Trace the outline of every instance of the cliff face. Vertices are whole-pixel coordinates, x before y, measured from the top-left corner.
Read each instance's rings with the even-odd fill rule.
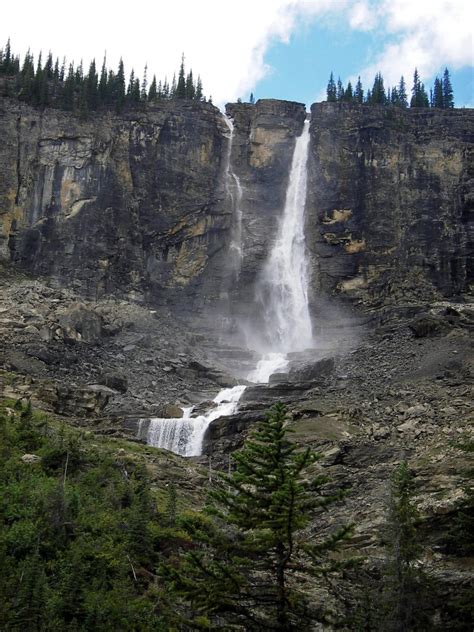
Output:
[[[221,115],[212,105],[187,103],[168,104],[123,116],[99,115],[90,121],[80,121],[67,113],[50,110],[41,113],[5,99],[2,103],[1,132],[3,140],[0,157],[2,180],[0,195],[0,219],[3,225],[1,251],[3,258],[10,257],[28,271],[53,276],[61,283],[74,285],[89,296],[117,292],[139,297],[161,296],[159,289],[193,291],[193,284],[207,264],[214,251],[225,243],[223,233],[228,222],[227,214],[219,209],[218,190],[223,140]]]
[[[473,279],[472,256],[474,229],[474,119],[472,110],[407,110],[322,103],[313,105],[311,126],[312,146],[307,221],[308,246],[311,252],[314,294],[336,295],[376,305],[402,302],[408,299],[432,299],[438,295],[453,296],[465,291]]]
[[[113,293],[173,306],[181,311],[198,312],[208,305],[229,304],[250,315],[256,277],[268,253],[284,203],[295,138],[301,131],[306,111],[302,104],[272,100],[228,105],[227,110],[235,125],[229,154],[230,132],[220,112],[210,104],[179,102],[165,103],[124,115],[102,114],[84,122],[66,113],[52,110],[41,112],[5,98],[0,103],[0,172],[0,254],[28,271],[49,276],[93,298]],[[323,103],[312,106],[311,139],[307,209],[307,244],[310,255],[313,311],[317,309],[321,296],[345,298],[373,306],[461,293],[472,281],[473,207],[474,203],[473,110],[408,110]],[[244,256],[239,269],[231,252],[237,238]],[[241,228],[236,229],[236,211],[242,215]]]

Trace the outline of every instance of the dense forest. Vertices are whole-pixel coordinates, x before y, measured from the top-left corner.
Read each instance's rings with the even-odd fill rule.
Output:
[[[372,88],[365,92],[359,76],[355,86],[349,81],[345,88],[339,77],[336,83],[333,73],[331,72],[326,91],[327,102],[345,102],[370,105],[389,105],[401,107],[429,107],[446,109],[454,108],[454,95],[449,70],[445,68],[442,78],[436,77],[433,86],[428,94],[424,85],[421,80],[417,68],[414,72],[413,85],[411,91],[411,96],[409,100],[405,78],[401,77],[398,85],[385,89],[383,76],[380,72],[375,75]]]
[[[105,57],[99,72],[94,58],[86,72],[81,61],[77,66],[72,62],[67,66],[65,58],[62,62],[50,52],[44,62],[40,53],[36,62],[28,50],[21,64],[19,56],[13,53],[9,39],[5,48],[0,50],[0,79],[5,78],[0,85],[0,93],[4,96],[11,96],[39,108],[52,107],[84,114],[101,109],[113,109],[119,113],[128,106],[136,107],[147,102],[174,99],[205,101],[200,75],[195,79],[192,69],[186,73],[183,55],[177,77],[174,75],[170,84],[166,78],[157,82],[155,75],[149,83],[146,65],[141,80],[132,69],[127,82],[124,63],[121,58],[116,72],[107,66]]]
[[[377,569],[368,567],[350,545],[352,525],[328,521],[333,507],[343,502],[346,485],[333,485],[318,462],[318,455],[290,440],[285,409],[277,405],[256,426],[242,450],[235,454],[232,472],[214,476],[201,512],[180,501],[180,489],[171,482],[157,489],[140,454],[141,446],[128,446],[64,424],[58,419],[33,411],[28,401],[0,401],[0,630],[142,631],[177,630],[312,630],[316,622],[327,622],[335,629],[376,631],[445,630],[445,621],[461,623],[449,629],[463,630],[471,607],[468,590],[453,600],[445,597],[438,628],[432,624],[433,605],[439,608],[436,583],[426,575],[419,563],[423,525],[412,500],[414,478],[404,461],[393,473],[391,499],[381,536],[387,550],[386,561]],[[472,554],[472,502],[462,505],[443,546],[461,557]]]

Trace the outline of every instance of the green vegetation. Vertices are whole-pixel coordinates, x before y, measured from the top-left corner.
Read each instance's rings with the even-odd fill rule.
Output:
[[[84,70],[82,60],[77,66],[72,62],[67,66],[65,59],[61,62],[50,53],[44,63],[40,54],[36,63],[32,54],[28,51],[21,62],[20,57],[12,52],[9,39],[4,49],[0,49],[0,95],[13,97],[39,108],[52,107],[79,113],[84,116],[93,111],[113,109],[119,112],[126,107],[134,107],[159,100],[181,99],[201,101],[205,101],[200,76],[195,83],[191,69],[186,75],[183,54],[177,85],[174,77],[171,86],[167,79],[157,82],[155,75],[149,87],[146,66],[141,82],[133,68],[127,84],[125,76],[124,63],[121,58],[116,72],[107,67],[105,57],[99,74],[94,58],[90,63],[88,71]]]
[[[413,477],[404,461],[394,473],[385,533],[386,563],[377,568],[352,568],[354,560],[339,546],[350,533],[350,527],[324,515],[343,495],[342,489],[331,484],[318,465],[318,455],[291,439],[284,407],[276,405],[256,427],[242,450],[233,455],[235,469],[212,484],[203,512],[199,491],[186,498],[180,484],[179,457],[160,453],[147,447],[83,432],[42,413],[33,411],[29,402],[0,399],[0,629],[42,632],[53,630],[90,631],[247,630],[307,630],[321,622],[351,630],[388,631],[441,629],[468,630],[472,621],[472,602],[468,589],[445,596],[440,608],[439,597],[446,589],[426,577],[421,562],[421,534],[424,528],[413,502]],[[472,491],[467,490],[440,542],[446,552],[459,557],[472,555]],[[347,598],[351,583],[358,599],[338,604],[336,597]],[[434,607],[439,610],[440,626],[433,622]],[[162,479],[160,487],[152,482],[150,472]],[[156,455],[147,467],[144,455]],[[340,581],[351,576],[355,578],[348,584]]]
[[[396,106],[404,108],[409,107],[432,107],[445,109],[454,108],[454,98],[449,71],[446,67],[442,79],[436,77],[433,88],[428,96],[424,85],[421,81],[417,70],[415,68],[411,99],[409,104],[408,101],[405,81],[403,75],[398,85],[385,90],[383,77],[380,72],[376,74],[372,88],[367,90],[365,97],[361,81],[359,77],[354,91],[350,80],[345,89],[340,78],[335,82],[333,73],[331,72],[326,91],[327,102],[346,102],[370,105]]]
[[[324,621],[329,615],[322,605],[311,601],[302,587],[310,576],[325,576],[345,566],[331,555],[350,531],[350,526],[341,525],[330,533],[307,532],[308,527],[330,505],[341,498],[341,493],[328,491],[328,478],[314,467],[319,457],[309,449],[302,450],[289,441],[285,408],[281,405],[275,405],[265,420],[258,423],[243,449],[235,455],[235,472],[221,476],[219,485],[211,491],[203,517],[192,516],[183,523],[194,546],[188,552],[179,551],[174,564],[164,570],[165,576],[173,581],[173,589],[184,599],[179,613],[189,613],[178,618],[178,622],[197,629],[283,630],[305,630],[317,621]]]
[[[159,612],[153,571],[161,558],[160,548],[165,538],[164,518],[157,509],[150,493],[149,477],[142,464],[129,457],[106,454],[82,439],[77,431],[54,424],[43,415],[33,413],[30,405],[17,403],[14,408],[0,410],[0,478],[2,482],[0,501],[0,630],[152,630],[169,629]]]

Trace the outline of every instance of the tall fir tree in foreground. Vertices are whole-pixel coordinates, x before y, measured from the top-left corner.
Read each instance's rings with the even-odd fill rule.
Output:
[[[394,473],[391,482],[391,495],[387,527],[387,561],[384,574],[385,596],[384,600],[386,611],[380,629],[387,632],[400,632],[430,630],[428,595],[428,580],[420,566],[421,545],[417,529],[419,515],[413,500],[413,477],[406,462],[402,461]]]
[[[173,580],[175,590],[189,607],[189,616],[185,625],[206,629],[275,630],[304,630],[325,617],[321,606],[310,602],[301,586],[303,579],[337,569],[338,564],[328,556],[349,533],[350,526],[342,526],[329,536],[309,535],[305,530],[320,512],[340,498],[340,494],[328,493],[326,488],[327,478],[316,469],[317,455],[309,449],[301,449],[289,440],[285,407],[276,404],[264,421],[260,422],[241,451],[234,455],[236,467],[232,475],[221,475],[219,485],[210,494],[206,510],[207,518],[190,518],[185,525],[194,547],[165,571]]]

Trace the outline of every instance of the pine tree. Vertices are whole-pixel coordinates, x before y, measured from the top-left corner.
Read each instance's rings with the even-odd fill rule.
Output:
[[[178,80],[175,91],[175,97],[179,99],[186,99],[186,82],[185,75],[184,56],[184,52],[182,55],[181,63],[178,76]]]
[[[190,100],[194,99],[195,92],[195,88],[194,83],[192,70],[191,69],[186,78],[185,87],[185,91],[186,99]]]
[[[148,101],[152,101],[157,99],[158,93],[157,87],[156,76],[154,75],[148,91],[148,98],[147,96]]]
[[[433,94],[433,102],[432,106],[436,108],[443,108],[444,106],[443,92],[443,88],[441,80],[437,76],[434,81]]]
[[[349,80],[347,86],[344,91],[344,95],[343,100],[347,102],[353,102],[354,98],[354,96],[351,82]]]
[[[401,76],[398,88],[399,104],[402,107],[408,107],[408,103],[405,80],[403,76]]]
[[[203,99],[203,93],[202,82],[200,77],[198,74],[198,76],[195,93],[195,100],[202,101]]]
[[[306,600],[297,585],[303,576],[318,575],[337,566],[326,557],[348,535],[350,527],[342,527],[329,537],[315,536],[309,544],[305,531],[310,521],[341,495],[325,492],[327,476],[311,471],[319,457],[309,449],[302,450],[288,439],[287,421],[284,405],[275,405],[265,420],[259,423],[242,450],[234,455],[235,472],[220,477],[220,484],[211,491],[207,506],[208,519],[190,517],[186,524],[195,548],[181,557],[179,567],[171,566],[164,571],[172,577],[177,590],[192,606],[194,623],[219,629],[228,629],[239,624],[247,630],[302,630],[322,617],[321,611]],[[298,581],[293,580],[297,571]]]
[[[415,69],[414,76],[412,92],[412,97],[410,103],[410,107],[429,107],[429,102],[427,93],[423,84],[420,80],[419,75],[417,69]]]
[[[251,92],[249,98],[249,103],[251,104],[255,104],[255,98],[253,92]]]
[[[370,104],[386,105],[387,99],[385,91],[383,78],[380,72],[375,75],[373,87],[371,93],[371,97]]]
[[[143,78],[140,91],[140,100],[144,102],[147,100],[148,94],[148,82],[147,73],[148,69],[147,68],[147,63],[144,68]]]
[[[108,88],[108,76],[106,64],[106,56],[104,56],[98,87],[98,99],[100,104],[103,105],[108,104],[109,99]]]
[[[388,555],[385,574],[385,602],[387,610],[381,630],[393,632],[405,632],[409,630],[420,630],[429,629],[429,623],[427,597],[427,580],[418,563],[421,550],[417,529],[418,513],[413,501],[413,476],[409,470],[407,463],[403,461],[394,473],[391,483],[391,502],[389,511],[387,535],[388,539]]]
[[[339,102],[343,101],[345,93],[343,85],[341,80],[339,76],[338,78],[336,92],[336,100]]]
[[[331,72],[328,84],[326,94],[327,92],[327,101],[330,102],[336,102],[337,100],[337,92],[336,85],[334,79],[333,72]]]
[[[360,77],[359,75],[355,90],[354,97],[356,102],[360,104],[364,103],[364,93]]]
[[[454,103],[453,90],[448,69],[449,68],[445,68],[443,75],[442,85],[443,101],[443,108],[454,108]]]
[[[124,64],[122,58],[120,58],[118,69],[117,73],[114,78],[114,82],[112,94],[113,96],[113,100],[117,112],[121,112],[125,101],[125,77]]]

